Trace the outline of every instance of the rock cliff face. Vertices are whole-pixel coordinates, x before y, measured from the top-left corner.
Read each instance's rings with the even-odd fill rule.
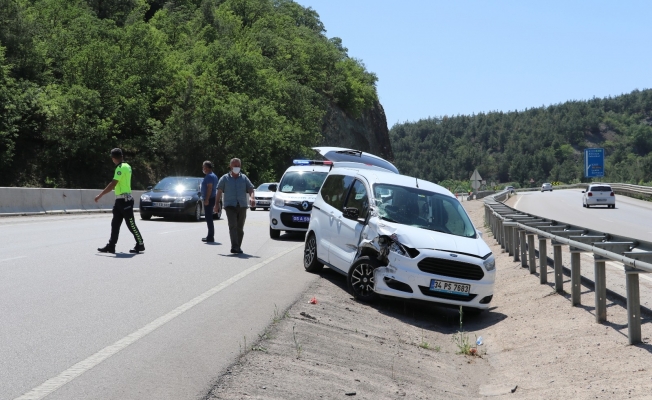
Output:
[[[394,159],[389,137],[389,132],[385,113],[381,104],[377,102],[372,109],[366,111],[358,118],[354,119],[348,115],[336,105],[332,105],[324,118],[324,122],[322,128],[323,139],[321,145],[343,147],[364,151],[378,156],[391,161]]]

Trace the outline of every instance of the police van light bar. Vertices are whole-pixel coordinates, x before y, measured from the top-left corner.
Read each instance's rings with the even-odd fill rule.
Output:
[[[334,164],[330,161],[307,160],[306,160],[293,160],[293,164],[296,165],[332,165]]]

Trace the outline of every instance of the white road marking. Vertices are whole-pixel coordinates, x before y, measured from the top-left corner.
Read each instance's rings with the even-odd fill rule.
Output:
[[[519,196],[513,207],[514,208],[516,209],[518,205],[518,204],[523,197],[524,196],[520,195]]]
[[[72,366],[55,377],[49,380],[14,400],[35,400],[42,399],[109,358],[172,320],[226,288],[273,261],[303,246],[302,243],[267,259],[247,269],[214,287],[168,313],[160,317],[127,336],[108,346],[80,362]]]
[[[4,259],[0,260],[0,262],[4,262],[18,259],[27,258],[27,256],[18,256],[20,257],[16,257]]]

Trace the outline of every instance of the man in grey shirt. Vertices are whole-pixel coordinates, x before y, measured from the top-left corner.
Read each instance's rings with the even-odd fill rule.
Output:
[[[244,225],[246,218],[246,212],[249,207],[255,207],[255,199],[253,195],[253,191],[254,187],[246,175],[241,173],[241,159],[235,158],[230,161],[230,167],[231,171],[221,177],[217,185],[217,194],[216,198],[219,200],[224,192],[224,198],[223,202],[227,217],[231,243],[231,253],[239,254],[242,253],[241,246],[244,234]],[[216,202],[214,209],[216,213],[219,213],[219,202]]]

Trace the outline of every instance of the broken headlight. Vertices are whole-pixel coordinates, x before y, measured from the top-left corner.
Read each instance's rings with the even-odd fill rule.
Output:
[[[483,262],[484,266],[487,271],[491,271],[495,269],[495,258],[492,256]]]

